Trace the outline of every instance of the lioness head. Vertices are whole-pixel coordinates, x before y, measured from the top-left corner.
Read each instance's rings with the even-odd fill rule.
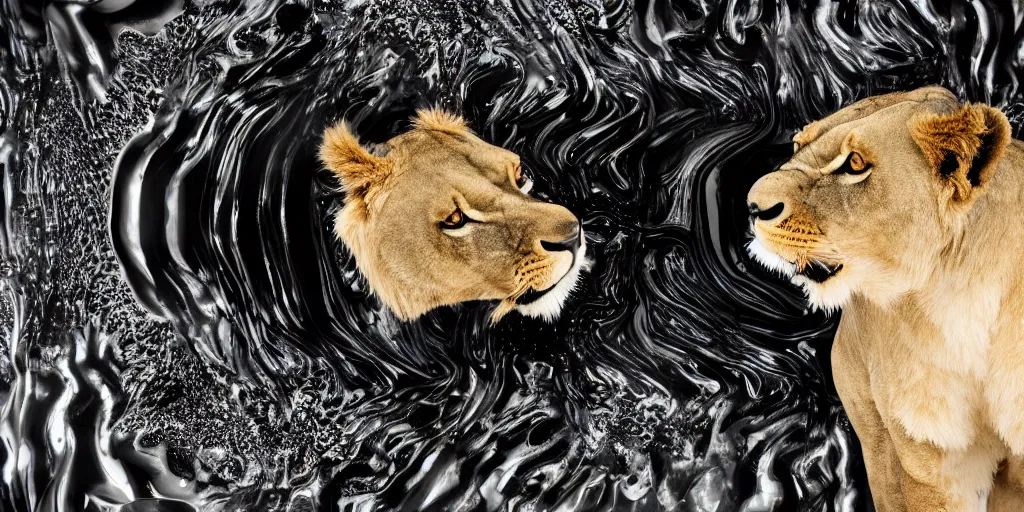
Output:
[[[987,193],[996,168],[1010,140],[1010,125],[998,109],[979,104],[961,104],[951,92],[937,86],[865,99],[809,125],[794,137],[795,155],[780,168],[757,181],[748,193],[754,237],[747,249],[760,264],[784,274],[803,288],[812,306],[829,311],[843,306],[854,293],[883,306],[905,293],[921,287],[956,246],[978,200]]]
[[[335,231],[348,247],[372,289],[400,319],[410,320],[436,307],[474,300],[501,300],[491,319],[495,321],[511,310],[548,320],[555,319],[576,283],[585,260],[585,241],[579,220],[564,207],[535,200],[528,194],[533,182],[522,172],[518,155],[484,142],[472,133],[461,118],[437,110],[419,111],[412,129],[371,150],[361,146],[343,121],[326,130],[320,150],[322,164],[337,175],[347,194],[345,205],[336,216]]]

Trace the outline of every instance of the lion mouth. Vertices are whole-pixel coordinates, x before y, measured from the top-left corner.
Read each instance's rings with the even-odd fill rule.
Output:
[[[583,258],[584,251],[580,251],[572,253],[572,258],[570,266],[570,270],[557,281],[550,286],[542,290],[531,288],[515,299],[516,306],[525,306],[537,301],[558,287],[560,283],[572,274],[572,270],[577,267],[577,260]]]
[[[833,263],[821,260],[811,260],[803,266],[804,267],[796,272],[797,275],[801,275],[817,283],[822,283],[833,277],[843,268],[843,264],[839,263]]]
[[[530,289],[514,300],[514,309],[524,316],[539,318],[552,323],[559,317],[562,308],[572,292],[576,289],[581,273],[589,269],[591,262],[586,256],[586,245],[584,241],[575,253],[569,270],[556,283],[542,290]]]
[[[843,264],[827,258],[816,258],[804,256],[794,261],[784,257],[766,247],[756,236],[747,246],[748,253],[758,262],[767,269],[777,272],[783,276],[789,278],[801,277],[811,282],[818,284],[826,282],[845,268]]]

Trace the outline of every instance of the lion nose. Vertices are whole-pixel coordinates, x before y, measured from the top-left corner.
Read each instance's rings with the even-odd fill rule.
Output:
[[[777,223],[791,214],[790,210],[798,205],[786,202],[786,198],[791,197],[808,189],[813,183],[813,178],[802,171],[794,169],[784,169],[767,174],[756,181],[752,186],[747,195],[747,203],[750,213],[750,217],[753,221]]]
[[[777,218],[785,210],[784,203],[780,202],[766,209],[761,209],[759,205],[755,203],[749,203],[748,206],[752,219],[758,219],[764,221],[770,221]]]
[[[581,245],[581,236],[582,228],[577,220],[574,234],[569,237],[559,241],[554,241],[542,240],[541,245],[546,251],[550,252],[569,251],[575,254]]]

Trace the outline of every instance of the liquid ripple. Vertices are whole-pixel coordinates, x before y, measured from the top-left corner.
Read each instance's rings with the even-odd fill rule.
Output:
[[[869,500],[856,440],[830,385],[828,353],[836,319],[806,312],[798,291],[753,265],[743,251],[747,227],[745,193],[753,181],[789,157],[791,135],[803,124],[863,96],[939,82],[967,98],[1001,104],[1017,128],[1024,109],[1017,93],[1022,13],[983,2],[669,2],[662,0],[455,2],[428,0],[264,2],[52,2],[45,5],[7,0],[0,4],[0,164],[4,172],[0,233],[4,298],[0,306],[10,357],[0,368],[3,382],[4,499],[15,509],[88,510],[867,510]],[[330,227],[342,194],[314,157],[323,127],[344,117],[366,141],[380,142],[403,131],[414,109],[435,104],[461,113],[485,140],[520,153],[539,197],[565,205],[584,222],[595,265],[554,326],[515,316],[489,327],[488,303],[439,309],[414,323],[398,323],[372,295]]]

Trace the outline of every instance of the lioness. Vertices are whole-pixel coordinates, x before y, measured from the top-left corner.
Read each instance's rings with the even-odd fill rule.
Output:
[[[827,310],[844,309],[832,351],[835,385],[862,446],[874,503],[879,511],[1024,510],[1024,264],[1024,145],[1011,137],[1009,122],[999,110],[982,104],[962,104],[944,88],[930,87],[865,99],[807,126],[794,137],[795,153],[791,160],[753,184],[748,196],[754,235],[748,251],[762,264],[789,277],[804,290],[811,305]]]
[[[500,300],[491,318],[495,322],[511,310],[550,321],[557,317],[585,265],[585,240],[580,221],[564,207],[535,200],[528,195],[533,182],[523,173],[517,154],[486,143],[472,133],[463,119],[439,110],[420,110],[414,119],[412,129],[369,151],[360,144],[343,121],[325,130],[319,153],[323,165],[337,175],[346,193],[345,204],[335,217],[335,231],[349,249],[371,288],[400,319],[411,320],[437,307],[475,300]]]

